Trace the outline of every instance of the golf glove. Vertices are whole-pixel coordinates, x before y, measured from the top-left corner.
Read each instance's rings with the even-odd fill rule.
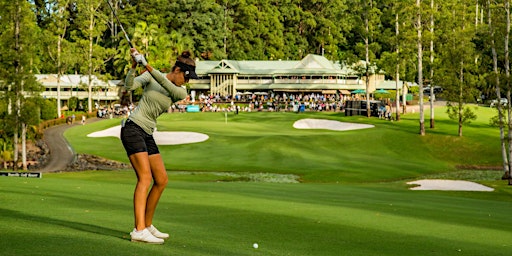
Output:
[[[136,49],[133,49],[133,50],[130,54],[133,59],[135,60],[135,56],[137,55],[141,55],[140,54]]]
[[[137,53],[135,54],[134,52],[133,57],[134,59],[138,64],[144,66],[145,68],[148,64],[145,58],[142,54]]]

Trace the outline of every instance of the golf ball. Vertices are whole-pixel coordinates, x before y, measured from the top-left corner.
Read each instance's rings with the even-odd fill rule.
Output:
[[[253,246],[253,248],[257,249],[259,247],[257,243],[254,243]]]

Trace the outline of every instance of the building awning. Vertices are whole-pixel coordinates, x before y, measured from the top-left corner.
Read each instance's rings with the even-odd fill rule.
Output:
[[[349,90],[357,89],[361,85],[343,84],[303,83],[286,84],[282,83],[248,84],[243,83],[239,83],[235,86],[237,91],[244,90],[263,90],[286,91],[290,92],[295,91],[310,91],[321,92],[325,94],[336,94],[336,91],[338,91],[345,95],[349,95],[351,94]],[[191,83],[187,86],[191,89],[199,89],[206,90],[210,89],[210,83]]]
[[[288,89],[297,90],[334,90],[351,89],[355,89],[351,87],[357,87],[353,85],[342,84],[330,83],[298,83],[288,84],[280,83],[270,84],[269,89],[276,90]]]
[[[236,90],[270,90],[270,84],[237,84],[236,86]]]

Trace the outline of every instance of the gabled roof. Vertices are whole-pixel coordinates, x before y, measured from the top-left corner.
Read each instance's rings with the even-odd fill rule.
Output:
[[[221,60],[214,68],[210,70],[210,73],[231,73],[229,74],[235,73],[239,73],[240,71],[236,68],[234,64],[227,60]]]
[[[295,67],[297,69],[336,69],[332,62],[328,61],[325,57],[317,55],[312,54],[308,54],[305,58],[300,61]]]
[[[269,61],[242,61],[232,60],[210,61],[197,61],[196,73],[199,75],[218,74],[258,75],[266,76],[273,75],[334,75],[341,75],[346,76],[351,74],[346,71],[348,70],[343,70],[337,65],[328,60],[324,57],[319,55],[310,54],[300,61],[281,60]]]

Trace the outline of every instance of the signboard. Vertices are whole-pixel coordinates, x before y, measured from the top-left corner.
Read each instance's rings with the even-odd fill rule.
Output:
[[[187,105],[186,110],[188,112],[200,112],[200,109],[198,105]]]
[[[42,178],[42,173],[40,172],[0,172],[0,177],[20,177],[37,178]]]

